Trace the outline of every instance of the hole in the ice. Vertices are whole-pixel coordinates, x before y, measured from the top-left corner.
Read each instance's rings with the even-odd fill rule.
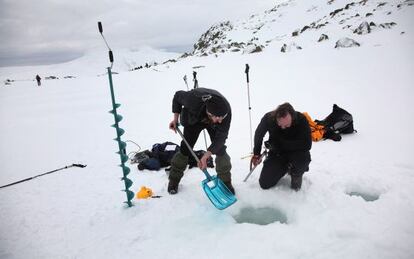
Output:
[[[357,196],[362,198],[366,201],[368,202],[375,201],[379,199],[379,195],[377,194],[368,193],[360,192],[352,191],[354,192],[348,192],[347,194],[351,196]]]
[[[270,224],[274,222],[279,222],[284,224],[287,223],[287,216],[281,211],[277,209],[269,207],[260,208],[246,207],[240,210],[238,214],[233,216],[237,223],[247,223],[261,225],[266,225]]]

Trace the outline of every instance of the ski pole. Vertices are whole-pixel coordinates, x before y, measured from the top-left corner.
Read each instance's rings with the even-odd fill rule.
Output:
[[[250,164],[250,171],[247,175],[243,181],[244,182],[248,181],[247,180],[259,164],[258,164],[253,167],[252,168],[252,164]],[[260,156],[260,160],[264,158],[263,157],[267,155],[267,154],[268,153],[266,149]]]
[[[251,111],[250,97],[249,84],[249,66],[247,63],[245,69],[247,83],[247,87],[248,101],[249,119],[250,123],[250,135],[251,149],[251,153],[253,153],[253,152],[252,129]]]
[[[73,167],[78,167],[82,168],[86,167],[86,165],[78,164],[74,164],[67,166],[57,169],[41,174],[34,176],[21,180],[15,182],[2,186],[0,186],[0,188],[3,188],[17,184],[34,179],[35,178],[39,177],[56,172],[62,170],[67,169]]]
[[[195,71],[193,71],[193,77],[194,85],[194,89],[198,88],[199,86],[198,85],[198,81],[196,77],[197,76],[197,72]]]

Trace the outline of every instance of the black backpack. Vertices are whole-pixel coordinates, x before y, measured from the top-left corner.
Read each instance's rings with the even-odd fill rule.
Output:
[[[324,138],[332,139],[336,141],[342,140],[340,134],[350,134],[356,132],[354,128],[353,121],[353,116],[348,112],[342,108],[335,104],[333,106],[333,110],[323,121],[315,120],[318,125],[324,125],[325,131]]]
[[[161,143],[157,143],[152,146],[151,155],[152,158],[155,158],[159,160],[161,167],[165,167],[170,166],[171,162],[171,160],[175,154],[176,153],[178,152],[180,148],[181,147],[176,144],[171,142],[166,141],[168,142]]]

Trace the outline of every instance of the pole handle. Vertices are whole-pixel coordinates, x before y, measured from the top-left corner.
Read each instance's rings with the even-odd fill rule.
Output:
[[[109,52],[109,57],[110,63],[113,63],[114,62],[113,53],[111,49]]]
[[[102,24],[99,20],[98,24],[98,28],[100,33],[102,34],[103,33],[103,29]]]
[[[249,70],[250,68],[248,64],[246,64],[245,71],[246,75],[247,83],[249,83]]]

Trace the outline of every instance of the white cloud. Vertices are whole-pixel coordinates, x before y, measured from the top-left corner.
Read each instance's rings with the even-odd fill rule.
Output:
[[[0,0],[0,66],[59,62],[73,58],[80,55],[84,52],[103,45],[98,32],[97,22],[102,21],[104,28],[104,34],[112,48],[138,48],[143,45],[147,45],[159,48],[190,48],[200,35],[214,23],[222,21],[244,18],[251,14],[273,7],[277,3],[264,0],[251,1],[247,0],[168,0],[135,1],[127,0],[118,1],[100,0],[85,1],[77,0],[67,1],[45,0],[34,1],[28,0]]]

